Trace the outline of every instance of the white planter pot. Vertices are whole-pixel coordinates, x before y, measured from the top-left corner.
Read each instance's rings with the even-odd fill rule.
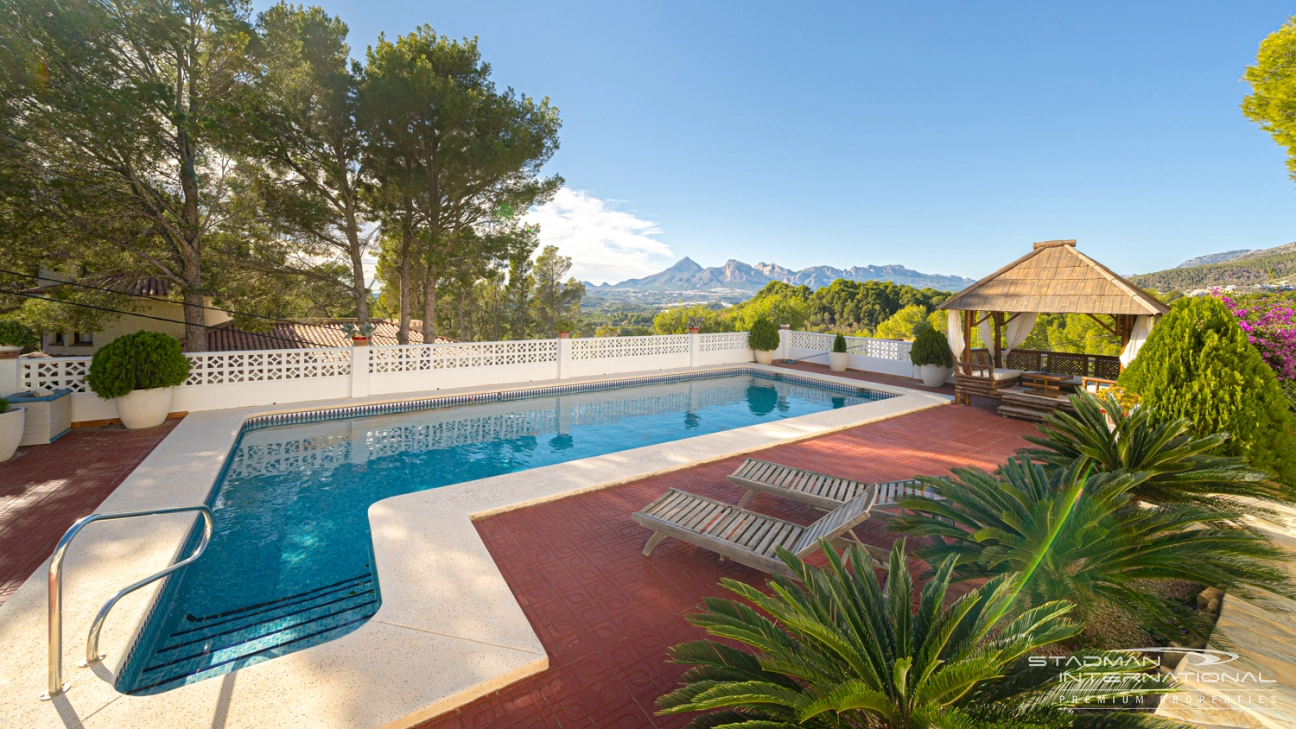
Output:
[[[918,369],[924,385],[931,387],[938,387],[945,384],[951,372],[952,368],[938,365],[920,365]]]
[[[11,406],[8,411],[0,415],[0,462],[6,461],[11,458],[17,449],[24,433],[25,421],[25,408]]]
[[[829,352],[828,356],[830,369],[835,372],[844,372],[848,368],[850,353],[838,352]]]
[[[170,411],[173,393],[173,388],[155,388],[144,390],[136,390],[124,396],[115,399],[118,415],[125,427],[129,429],[142,429],[155,427],[163,423]]]
[[[772,364],[774,357],[774,351],[753,350],[755,360],[758,364],[767,365]]]

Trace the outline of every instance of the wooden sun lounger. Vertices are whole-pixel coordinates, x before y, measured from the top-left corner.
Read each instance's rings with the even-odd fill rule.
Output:
[[[747,458],[727,479],[732,483],[747,490],[737,505],[743,508],[758,491],[800,502],[824,510],[830,511],[869,489],[876,487],[878,493],[875,506],[884,508],[907,496],[923,496],[934,499],[942,498],[935,491],[923,487],[915,480],[870,484],[755,459]]]
[[[774,551],[780,546],[803,558],[818,550],[820,539],[837,540],[847,533],[873,557],[875,566],[884,566],[888,555],[885,551],[862,543],[853,533],[853,529],[868,519],[877,495],[877,489],[867,490],[833,510],[809,526],[803,526],[747,510],[740,507],[671,488],[659,498],[631,516],[635,522],[654,531],[642,552],[647,557],[664,538],[669,536],[717,553],[721,556],[766,572],[794,577]]]

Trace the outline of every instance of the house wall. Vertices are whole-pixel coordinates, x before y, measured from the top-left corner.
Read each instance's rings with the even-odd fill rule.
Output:
[[[121,336],[143,330],[160,332],[182,340],[185,336],[183,306],[179,303],[168,300],[151,298],[143,301],[142,309],[136,313],[145,316],[124,315],[101,331],[94,332],[93,345],[75,345],[73,332],[65,332],[65,345],[54,344],[55,337],[54,333],[46,333],[43,338],[43,352],[57,356],[91,355],[107,343]],[[210,327],[232,320],[226,312],[211,308],[210,297],[204,297],[206,322]],[[168,322],[157,319],[173,320]],[[147,316],[159,319],[143,318]]]

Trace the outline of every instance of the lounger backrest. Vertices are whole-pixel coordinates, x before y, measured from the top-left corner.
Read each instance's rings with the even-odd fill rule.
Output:
[[[834,539],[867,519],[876,500],[878,491],[877,486],[872,486],[851,500],[834,509],[807,528],[791,550],[800,557],[816,549],[820,539]]]

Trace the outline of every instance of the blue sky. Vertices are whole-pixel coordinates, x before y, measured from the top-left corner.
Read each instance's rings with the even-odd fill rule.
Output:
[[[1157,270],[1201,254],[1237,248],[1265,248],[1296,240],[1296,186],[1286,175],[1283,150],[1239,112],[1247,87],[1240,79],[1262,39],[1296,12],[1296,6],[1276,2],[1080,3],[616,3],[416,2],[324,0],[323,7],[348,22],[355,56],[382,31],[396,36],[424,22],[450,37],[477,36],[497,84],[551,99],[562,113],[561,149],[548,168],[566,179],[567,188],[549,209],[534,213],[547,238],[575,258],[575,274],[597,282],[650,273],[686,255],[703,264],[773,261],[791,268],[899,263],[925,272],[981,276],[1024,252],[1038,239],[1077,238],[1081,249],[1124,274]]]

